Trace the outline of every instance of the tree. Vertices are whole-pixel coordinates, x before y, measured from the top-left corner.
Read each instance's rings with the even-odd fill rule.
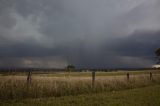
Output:
[[[70,65],[67,66],[67,70],[72,71],[75,69],[75,66],[70,64]]]
[[[158,48],[155,52],[156,55],[158,60],[158,63],[160,63],[160,48]]]

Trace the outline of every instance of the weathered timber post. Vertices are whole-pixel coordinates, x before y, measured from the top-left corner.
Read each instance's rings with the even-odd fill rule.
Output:
[[[129,81],[130,77],[129,73],[127,73],[127,81]]]
[[[28,72],[27,80],[27,84],[31,84],[32,79],[31,76],[31,71]]]
[[[93,71],[92,74],[92,88],[94,88],[95,84],[95,71]]]
[[[150,74],[150,80],[153,80],[153,76],[151,71]]]

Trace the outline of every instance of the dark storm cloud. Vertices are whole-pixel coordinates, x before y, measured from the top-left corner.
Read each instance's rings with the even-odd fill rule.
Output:
[[[63,67],[69,64],[74,64],[80,68],[88,67],[92,68],[101,67],[105,68],[110,67],[148,67],[154,63],[154,50],[160,46],[159,42],[160,38],[159,36],[160,32],[160,4],[159,0],[111,0],[41,0],[0,0],[0,66],[2,67],[6,66],[35,67]]]
[[[160,31],[135,31],[133,34],[123,39],[120,39],[119,42],[117,42],[115,46],[116,51],[123,55],[136,56],[154,56],[154,53],[156,49],[160,46],[159,39],[160,41]],[[112,48],[113,50],[114,48],[114,47]]]

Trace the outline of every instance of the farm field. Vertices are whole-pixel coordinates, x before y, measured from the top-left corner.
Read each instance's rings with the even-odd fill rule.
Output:
[[[11,105],[16,106],[24,105],[33,106],[38,105],[47,106],[45,105],[52,106],[70,106],[74,105],[85,106],[104,106],[108,105],[109,106],[119,106],[129,105],[133,106],[137,103],[137,106],[146,106],[147,103],[149,106],[157,106],[158,102],[156,101],[160,99],[159,91],[160,85],[160,74],[159,70],[153,70],[149,71],[129,71],[107,72],[96,72],[95,82],[93,87],[92,78],[92,72],[72,72],[70,73],[66,72],[38,73],[32,72],[32,82],[28,84],[26,80],[27,78],[27,73],[15,73],[9,74],[1,73],[0,78],[0,105],[9,106]],[[127,79],[127,73],[131,74],[130,75],[129,79]],[[153,78],[150,78],[150,72],[152,72]],[[150,104],[154,98],[154,105]],[[134,102],[139,97],[139,102]],[[138,105],[143,103],[145,105]],[[146,96],[150,96],[147,99]],[[127,101],[124,103],[122,102]],[[129,98],[129,100],[126,99]]]
[[[59,77],[71,76],[74,77],[88,77],[86,76],[90,77],[91,76],[91,72],[70,72],[72,73],[66,72],[43,72],[39,71],[41,72],[34,72],[36,71],[32,72],[33,76],[44,76]],[[139,70],[132,71],[128,71],[118,70],[120,71],[106,72],[96,72],[96,75],[99,76],[114,76],[127,75],[125,74],[129,72],[131,75],[149,74],[147,73],[152,72],[156,74],[160,74],[160,71],[158,70],[146,70],[148,71],[144,70],[138,71]],[[6,72],[8,73],[4,72],[0,72],[0,76],[8,76],[12,75],[13,77],[13,75],[17,76],[18,75],[22,76],[26,76],[26,72]]]
[[[56,98],[54,97],[48,98],[30,99],[23,100],[19,101],[10,101],[2,103],[0,103],[1,106],[159,106],[160,104],[160,85],[154,85],[156,86],[151,86],[147,87],[139,88],[134,89],[126,90],[111,92],[105,92],[90,94],[85,94],[74,96],[65,96]]]

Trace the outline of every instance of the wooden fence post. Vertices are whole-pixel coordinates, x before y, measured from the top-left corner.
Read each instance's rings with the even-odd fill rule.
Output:
[[[31,76],[31,71],[28,72],[27,80],[27,84],[31,84],[32,79]]]
[[[150,72],[150,80],[153,80],[152,72]]]
[[[129,73],[127,73],[127,81],[129,81],[130,77]]]
[[[92,74],[92,86],[94,89],[95,81],[95,71],[93,71]]]

